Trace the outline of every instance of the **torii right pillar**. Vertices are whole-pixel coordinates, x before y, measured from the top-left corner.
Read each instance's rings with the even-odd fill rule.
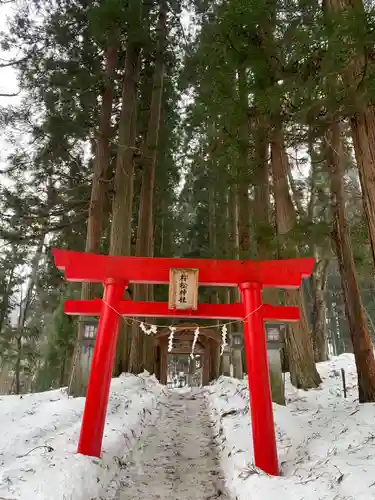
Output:
[[[279,471],[274,420],[273,416],[272,399],[269,375],[266,338],[264,326],[264,320],[295,321],[299,319],[299,310],[294,317],[287,318],[287,307],[280,306],[274,307],[262,303],[262,284],[257,282],[244,282],[239,285],[244,311],[244,343],[247,367],[252,428],[255,465],[270,475],[279,476]],[[295,284],[290,288],[296,288]]]

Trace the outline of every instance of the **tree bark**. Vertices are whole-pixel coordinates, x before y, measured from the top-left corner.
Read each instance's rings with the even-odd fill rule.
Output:
[[[20,394],[21,390],[21,382],[20,378],[21,372],[22,348],[22,337],[17,335],[16,340],[17,356],[16,360],[15,369],[15,394]]]
[[[64,355],[62,360],[61,361],[59,379],[59,387],[64,387],[65,373],[66,364],[67,358],[67,349],[65,349]]]
[[[240,153],[238,175],[238,226],[239,248],[239,258],[244,259],[250,259],[251,243],[250,218],[250,208],[249,191],[250,179],[249,156],[249,137],[248,106],[248,91],[247,87],[245,67],[243,65],[238,68],[238,90],[239,100],[243,113],[240,129]]]
[[[238,189],[236,185],[231,185],[229,193],[229,206],[230,226],[231,252],[231,258],[235,259],[239,259],[239,218],[238,195]],[[239,297],[238,292],[235,296]]]
[[[313,346],[315,362],[322,362],[328,360],[328,344],[326,324],[326,308],[325,295],[327,278],[328,260],[324,259],[319,261],[318,261],[312,277],[313,301],[312,318],[312,329],[311,334]]]
[[[375,264],[375,108],[365,82],[365,75],[372,71],[374,67],[369,46],[360,47],[357,37],[349,42],[355,43],[356,51],[353,57],[346,62],[346,68],[342,70],[342,76],[347,92],[352,99],[351,106],[353,110],[350,122],[355,153],[362,190],[364,210],[368,227],[372,256]],[[362,32],[360,36],[372,29],[367,23],[363,0],[323,0],[323,10],[327,24],[337,25],[337,16],[344,14],[346,19],[351,15],[356,18]]]
[[[99,126],[96,139],[96,147],[94,163],[94,174],[92,184],[86,240],[85,251],[93,253],[99,253],[102,234],[102,229],[106,189],[105,180],[108,169],[109,153],[109,149],[111,134],[111,123],[114,95],[114,83],[113,81],[117,64],[117,45],[112,45],[108,47],[105,58],[106,58],[105,84],[99,117]]]
[[[333,221],[333,240],[338,261],[344,295],[345,307],[350,329],[350,334],[356,363],[358,378],[359,402],[375,402],[375,360],[359,289],[357,279],[348,226],[345,214],[345,199],[343,178],[344,174],[343,161],[343,152],[340,127],[339,123],[334,123],[327,135],[327,158],[331,181],[331,192],[332,198],[331,202]]]
[[[137,84],[139,76],[139,60],[140,48],[130,43],[128,47],[122,95],[122,103],[119,136],[119,142],[116,159],[116,164],[114,188],[114,197],[112,207],[112,219],[110,235],[110,255],[129,255],[131,242],[131,222],[134,178],[134,158],[136,151],[135,143],[136,133],[136,117],[137,109],[136,96]]]
[[[134,161],[138,152],[136,146],[137,114],[137,92],[140,69],[141,33],[142,27],[141,22],[142,2],[138,0],[128,0],[128,26],[125,68],[122,89],[122,100],[119,129],[119,142],[117,150],[114,185],[114,196],[112,206],[112,218],[110,232],[110,245],[109,254],[117,256],[131,255],[132,217],[134,181]],[[128,370],[129,336],[129,330],[125,322],[121,322],[119,331],[114,372],[117,375]]]
[[[299,388],[305,389],[317,387],[321,381],[315,365],[313,351],[303,298],[300,290],[285,291],[285,298],[287,305],[294,305],[299,307],[301,316],[300,322],[289,325],[286,331],[286,351],[292,384]],[[287,160],[281,126],[275,126],[271,138],[271,162],[275,203],[277,232],[281,244],[280,251],[282,257],[296,257],[297,251],[294,242],[289,233],[293,230],[296,223],[296,215],[289,191],[288,178]]]
[[[275,201],[276,219],[277,232],[282,238],[294,229],[296,221],[296,215],[292,200],[290,195],[288,179],[288,159],[285,151],[284,140],[281,126],[275,126],[271,136],[271,163],[273,183],[273,192]],[[292,251],[293,253],[295,250],[294,244]]]
[[[114,95],[113,80],[115,73],[117,62],[117,45],[110,45],[107,49],[105,59],[106,68],[105,75],[105,84],[99,116],[99,126],[96,138],[95,149],[94,168],[87,225],[85,251],[89,253],[99,253],[101,244],[103,218],[106,200],[106,186],[105,181],[108,168],[110,139],[111,135],[111,121]],[[86,364],[82,363],[81,356],[82,343],[84,332],[84,325],[85,317],[80,317],[78,324],[78,336],[73,359],[76,359],[71,386],[71,394],[75,396],[81,396],[85,394],[90,371],[85,370]],[[93,287],[91,283],[83,283],[81,290],[81,300],[87,300],[93,298]]]
[[[264,258],[270,254],[270,244],[268,236],[270,232],[270,197],[269,174],[268,142],[264,126],[258,120],[257,127],[255,150],[256,157],[254,191],[254,214],[256,230],[256,242],[258,258]]]
[[[209,242],[210,258],[214,258],[217,247],[217,225],[216,202],[216,190],[214,185],[211,182],[208,187],[208,238]]]
[[[9,276],[4,276],[3,281],[4,279],[4,292],[2,296],[2,300],[0,312],[0,333],[2,332],[5,321],[9,312],[11,295],[15,273],[16,264],[14,264],[9,272]]]
[[[157,33],[157,42],[151,99],[150,113],[145,147],[143,151],[142,178],[136,247],[136,256],[152,256],[154,241],[153,235],[154,229],[153,196],[154,198],[155,174],[163,93],[165,58],[165,47],[167,32],[167,16],[168,8],[167,3],[163,0],[160,3],[158,21],[156,29]],[[129,370],[133,373],[140,373],[145,368],[152,373],[154,368],[153,343],[153,338],[145,337],[136,324],[133,330],[132,341],[130,353]],[[152,294],[151,285],[135,285],[134,290],[135,300],[150,300]]]
[[[320,362],[328,360],[328,341],[326,305],[326,289],[329,260],[331,253],[331,245],[326,241],[312,244],[316,264],[314,272],[311,278],[313,303],[312,312],[312,327],[311,336],[313,345],[315,362]],[[316,219],[317,213],[322,211],[321,193],[318,197],[320,169],[320,161],[314,146],[316,141],[313,127],[310,126],[308,136],[308,148],[311,164],[311,172],[309,181],[310,187],[310,193],[307,211],[307,222],[313,225]],[[330,222],[325,213],[323,217],[329,226]],[[320,221],[320,213],[318,216]]]
[[[257,256],[260,259],[273,259],[273,255],[272,240],[274,236],[274,227],[271,226],[270,213],[271,215],[270,204],[270,177],[269,154],[269,145],[266,128],[261,119],[256,123],[255,144],[255,168],[254,191],[254,203],[253,216],[255,229],[255,233]],[[262,293],[264,303],[270,303],[275,305],[279,305],[279,291],[276,289],[264,289]]]
[[[352,117],[351,122],[352,135],[362,192],[365,215],[369,233],[373,260],[375,265],[375,107],[369,106],[362,111],[357,113]]]
[[[293,203],[297,210],[297,213],[302,214],[304,213],[303,200],[303,195],[296,185],[295,181],[293,177],[292,167],[288,158],[287,163],[287,176],[289,184],[292,194],[292,199]]]
[[[31,272],[29,277],[28,282],[25,298],[21,301],[17,329],[22,337],[23,331],[25,326],[30,305],[31,305],[33,292],[37,281],[37,277],[40,263],[43,253],[43,249],[46,236],[43,230],[41,235],[34,255],[31,261]]]
[[[25,334],[25,330],[28,312],[32,301],[34,289],[37,281],[39,266],[43,254],[43,250],[45,239],[45,233],[43,229],[34,255],[31,262],[31,270],[27,286],[25,297],[21,298],[17,326],[17,332],[15,336],[17,355],[15,367],[15,372],[16,394],[20,394],[20,381],[22,365],[22,359],[23,347],[22,340]],[[52,185],[52,182],[50,178],[50,182],[49,189]]]

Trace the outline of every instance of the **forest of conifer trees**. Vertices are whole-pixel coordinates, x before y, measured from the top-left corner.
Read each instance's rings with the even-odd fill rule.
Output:
[[[8,145],[1,154],[0,227],[0,390],[16,394],[70,385],[74,395],[84,394],[87,374],[79,362],[84,322],[63,313],[66,298],[91,298],[103,292],[94,285],[67,284],[54,265],[50,249],[57,248],[125,256],[156,256],[231,259],[278,259],[310,256],[316,259],[314,274],[299,291],[265,293],[267,302],[301,306],[301,321],[288,327],[285,340],[286,361],[293,385],[307,390],[320,384],[316,363],[343,352],[355,353],[361,402],[375,401],[375,363],[371,341],[375,339],[375,106],[375,4],[365,0],[228,0],[222,1],[180,0],[55,0],[0,2],[8,26],[0,34],[0,70],[12,68],[17,78],[16,98],[1,90],[0,124],[3,144]],[[114,373],[153,371],[152,339],[142,334],[137,323],[121,323]],[[137,285],[130,291],[135,300],[166,300],[166,290],[161,286]],[[228,289],[204,289],[200,302],[232,302],[239,299]]]

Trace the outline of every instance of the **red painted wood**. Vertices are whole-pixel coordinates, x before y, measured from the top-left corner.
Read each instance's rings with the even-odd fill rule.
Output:
[[[67,281],[100,282],[105,283],[105,299],[95,299],[90,301],[68,300],[65,304],[65,313],[70,314],[100,316],[99,324],[82,425],[78,451],[86,455],[100,456],[101,448],[120,314],[124,316],[200,318],[244,320],[244,340],[248,370],[255,462],[258,467],[272,475],[279,475],[268,368],[266,340],[264,332],[264,321],[299,321],[299,311],[297,307],[262,305],[261,291],[263,287],[286,288],[298,288],[303,277],[311,275],[315,263],[314,259],[297,259],[273,261],[206,260],[198,259],[123,257],[112,257],[54,249],[53,253],[56,266],[64,271]],[[124,289],[129,282],[156,284],[169,284],[169,268],[195,268],[199,270],[199,284],[215,286],[239,286],[243,303],[229,304],[199,304],[197,311],[185,311],[169,310],[167,303],[136,302],[123,300]],[[161,358],[161,364],[166,362]]]
[[[229,304],[199,304],[197,310],[191,311],[169,310],[167,302],[145,302],[121,301],[117,310],[122,316],[133,317],[158,317],[189,318],[193,319],[202,318],[213,319],[242,320],[245,316],[243,304],[239,303]],[[261,311],[264,321],[285,322],[299,321],[300,315],[298,307],[292,306],[273,306],[268,304],[264,304]],[[92,300],[66,300],[64,310],[66,314],[70,315],[93,316],[100,316],[102,308],[102,299],[94,299]]]
[[[243,282],[260,282],[264,287],[279,288],[299,288],[302,278],[311,275],[315,262],[313,258],[265,261],[216,260],[175,258],[131,257],[118,257],[83,253],[64,250],[54,249],[53,253],[56,266],[60,269],[65,271],[67,281],[104,282],[107,277],[116,278],[135,283],[162,284],[169,284],[169,268],[195,268],[199,270],[199,284],[214,286],[237,286]]]
[[[268,304],[263,304],[263,306],[260,310],[261,313],[265,322],[269,321],[276,322],[295,322],[300,320],[300,312],[298,307],[294,306],[275,306]]]
[[[139,317],[163,317],[186,318],[204,318],[227,319],[242,319],[244,310],[242,303],[230,304],[199,304],[197,310],[193,311],[169,310],[167,302],[146,302],[122,301],[119,305],[117,310],[122,316]],[[70,315],[97,316],[101,314],[101,299],[96,299],[92,300],[66,300],[64,309],[66,314]]]
[[[88,456],[100,457],[110,386],[114,362],[120,316],[115,311],[119,304],[124,292],[125,284],[112,280],[105,284],[104,301],[102,301],[102,305],[89,380],[78,448],[78,453]]]
[[[263,325],[262,308],[255,310],[262,304],[261,287],[256,283],[244,283],[239,286],[247,318],[244,322],[244,343],[245,347],[250,398],[250,405],[255,465],[270,475],[279,476],[278,462],[271,393],[268,365],[266,338]],[[257,311],[250,315],[253,310]]]

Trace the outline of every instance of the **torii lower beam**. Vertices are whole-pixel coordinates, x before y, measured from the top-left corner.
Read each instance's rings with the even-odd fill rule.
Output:
[[[128,317],[161,317],[184,318],[196,319],[243,320],[245,316],[245,309],[243,303],[225,304],[199,304],[197,310],[169,310],[167,302],[156,302],[152,303],[146,302],[125,300],[119,303],[117,311],[121,316]],[[292,322],[299,321],[300,317],[299,308],[294,306],[275,306],[263,303],[261,313],[264,321],[281,322]],[[92,300],[66,300],[64,310],[67,315],[93,316],[100,316],[103,305],[102,299],[94,299]]]

